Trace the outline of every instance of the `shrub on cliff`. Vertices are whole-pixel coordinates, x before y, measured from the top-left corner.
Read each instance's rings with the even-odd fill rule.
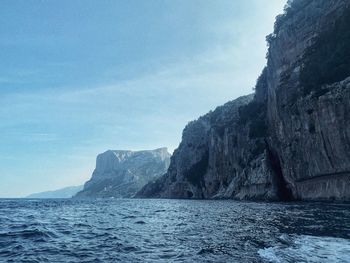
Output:
[[[348,8],[340,18],[327,30],[319,35],[315,40],[313,45],[307,49],[303,57],[304,63],[300,75],[300,80],[303,87],[305,96],[313,91],[317,97],[328,91],[328,90],[321,87],[326,84],[331,84],[342,80],[349,76],[350,76],[350,8]]]
[[[239,117],[238,124],[240,125],[244,125],[249,124],[249,136],[251,139],[255,138],[259,138],[266,137],[267,135],[267,130],[268,130],[266,122],[266,104],[254,101],[250,103],[239,108]]]

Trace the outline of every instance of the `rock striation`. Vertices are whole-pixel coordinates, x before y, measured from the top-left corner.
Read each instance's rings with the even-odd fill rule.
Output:
[[[85,183],[83,190],[76,194],[76,198],[83,198],[87,197],[100,198],[114,197],[118,198],[133,197],[137,191],[141,189],[148,182],[162,175],[166,172],[170,162],[170,155],[167,150],[167,148],[160,148],[155,150],[137,151],[123,151],[119,150],[115,151],[109,150],[97,156],[96,167],[89,181]]]
[[[259,200],[350,200],[350,121],[350,0],[296,0],[288,2],[284,13],[276,18],[274,32],[267,37],[268,45],[267,64],[257,82],[254,95],[244,96],[226,104],[188,124],[183,132],[181,143],[172,156],[169,168],[165,175],[149,183],[138,193],[139,197],[182,198],[227,198]]]

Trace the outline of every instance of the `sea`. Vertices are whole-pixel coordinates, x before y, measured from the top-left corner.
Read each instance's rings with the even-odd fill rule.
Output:
[[[243,202],[224,200],[172,200],[138,199],[83,200],[67,199],[0,199],[0,262],[166,262],[316,262],[350,262],[350,204],[314,203],[275,203]]]

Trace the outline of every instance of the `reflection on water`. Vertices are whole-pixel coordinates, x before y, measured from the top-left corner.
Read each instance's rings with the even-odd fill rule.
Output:
[[[178,200],[139,200],[135,199],[115,200],[4,200],[0,201],[0,261],[17,262],[94,262],[269,262],[350,262],[350,205],[343,205],[316,203],[265,203],[222,201]]]

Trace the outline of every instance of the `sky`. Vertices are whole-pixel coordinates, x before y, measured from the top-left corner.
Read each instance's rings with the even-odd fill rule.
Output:
[[[265,57],[267,49],[265,36],[272,32],[275,17],[283,11],[284,0],[76,0],[1,0],[0,8],[0,197],[22,197],[34,192],[46,191],[83,183],[89,179],[94,168],[96,155],[109,149],[117,150],[121,149],[140,150],[167,147],[171,153],[180,143],[182,131],[186,124],[229,100],[251,93],[257,78],[266,63]]]

